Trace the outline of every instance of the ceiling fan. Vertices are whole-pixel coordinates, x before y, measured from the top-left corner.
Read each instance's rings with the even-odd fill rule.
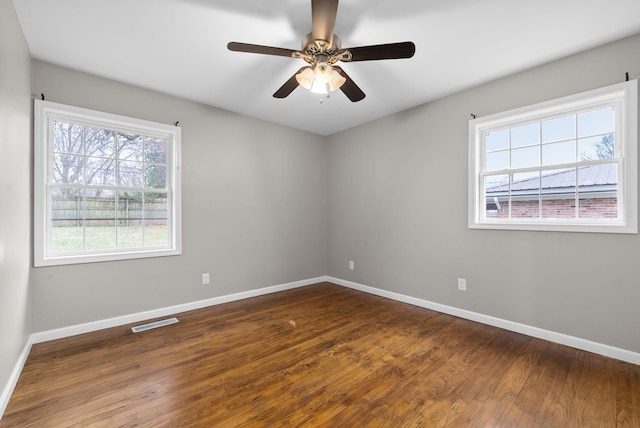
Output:
[[[415,54],[415,46],[413,42],[404,42],[365,46],[342,49],[340,37],[333,33],[337,14],[338,0],[312,0],[312,31],[303,38],[301,50],[296,50],[237,42],[230,42],[227,46],[231,51],[300,58],[310,64],[301,68],[272,95],[276,98],[285,98],[299,85],[315,93],[324,94],[339,89],[354,103],[365,98],[365,94],[340,66],[335,65],[338,61],[347,62],[408,58]]]

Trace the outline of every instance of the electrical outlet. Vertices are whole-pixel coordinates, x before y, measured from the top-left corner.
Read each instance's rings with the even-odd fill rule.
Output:
[[[349,261],[348,266],[349,270],[354,270],[355,266],[354,261]]]
[[[202,276],[202,284],[205,285],[210,284],[210,274],[208,273],[203,273]]]
[[[458,290],[463,291],[467,291],[467,288],[466,279],[458,278]]]

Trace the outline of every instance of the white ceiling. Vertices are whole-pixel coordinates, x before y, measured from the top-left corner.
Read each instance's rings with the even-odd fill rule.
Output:
[[[286,99],[275,99],[271,95],[305,63],[300,59],[233,52],[227,51],[226,42],[235,41],[296,49],[300,49],[302,37],[311,30],[311,0],[12,0],[33,58],[195,101],[246,115],[324,135],[328,135],[438,98],[482,83],[640,32],[640,0],[340,0],[335,31],[341,38],[343,47],[410,41],[416,43],[416,55],[410,59],[347,63],[340,64],[367,95],[363,101],[351,103],[339,90],[321,104],[320,97],[299,87]]]

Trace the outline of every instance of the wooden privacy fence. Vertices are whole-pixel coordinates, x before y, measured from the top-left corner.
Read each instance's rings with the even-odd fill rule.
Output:
[[[118,200],[102,198],[84,199],[80,198],[53,198],[52,203],[52,226],[79,226],[83,225],[104,226],[131,226],[142,225],[143,219],[147,226],[151,224],[162,225],[167,225],[167,203],[166,198],[141,200],[123,199]]]

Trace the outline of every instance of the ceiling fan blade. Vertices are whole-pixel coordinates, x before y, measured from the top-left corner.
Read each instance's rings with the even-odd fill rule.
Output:
[[[312,0],[312,32],[311,32],[313,40],[319,40],[326,41],[329,45],[332,43],[337,12],[338,4],[338,0]]]
[[[276,91],[273,95],[273,97],[278,98],[285,98],[295,90],[299,84],[296,78],[296,75],[301,72],[308,67],[302,67]]]
[[[331,67],[336,70],[340,75],[346,79],[345,83],[340,87],[343,93],[348,97],[350,101],[355,102],[360,101],[365,98],[365,94],[356,84],[346,73],[341,67],[335,65]]]
[[[394,43],[350,48],[345,49],[350,52],[352,57],[350,61],[358,61],[381,60],[390,59],[411,58],[415,53],[415,44],[412,42],[398,42],[400,43]]]
[[[297,51],[290,49],[275,47],[259,45],[237,42],[229,42],[227,46],[229,50],[238,52],[255,53],[260,54],[293,57],[293,54],[297,52]]]

